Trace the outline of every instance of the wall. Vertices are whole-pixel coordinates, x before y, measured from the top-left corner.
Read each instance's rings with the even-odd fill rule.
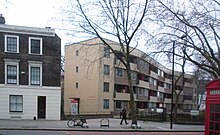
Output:
[[[1,105],[0,114],[0,119],[10,119],[14,117],[21,119],[33,119],[34,116],[38,117],[37,116],[37,97],[40,96],[46,96],[46,119],[49,120],[60,120],[60,104],[61,94],[60,87],[39,87],[19,86],[9,86],[0,85],[0,107]],[[9,112],[9,95],[23,95],[23,112]]]

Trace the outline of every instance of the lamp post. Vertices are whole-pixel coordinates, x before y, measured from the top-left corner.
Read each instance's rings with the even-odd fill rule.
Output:
[[[173,99],[174,85],[174,62],[175,48],[175,41],[173,41],[173,46],[172,50],[173,48],[172,55],[172,82],[171,97],[171,107],[170,122],[170,129],[174,128],[173,127]]]
[[[175,41],[173,41],[173,45],[172,50],[173,48],[172,55],[172,82],[171,97],[171,107],[170,122],[170,129],[173,129],[173,107],[174,109],[173,104],[173,100],[174,86],[175,86],[174,83],[174,63],[175,49]],[[183,39],[187,37],[188,36],[184,35],[179,38]],[[186,45],[186,39],[184,44]]]

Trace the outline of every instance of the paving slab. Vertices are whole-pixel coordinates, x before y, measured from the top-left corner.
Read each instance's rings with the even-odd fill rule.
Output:
[[[185,131],[200,132],[204,132],[204,125],[189,125],[177,124],[173,124],[173,129],[170,129],[170,122],[160,122],[142,121],[138,121],[138,123],[141,127],[141,129],[132,129],[131,126],[131,120],[128,120],[129,124],[125,125],[127,124],[120,125],[120,119],[109,118],[109,127],[101,127],[100,123],[101,119],[87,119],[88,125],[89,123],[89,128],[84,128],[80,127],[70,128],[67,125],[67,120],[17,120],[0,120],[0,130],[20,130],[18,129],[25,130],[74,130],[97,131],[147,131]]]

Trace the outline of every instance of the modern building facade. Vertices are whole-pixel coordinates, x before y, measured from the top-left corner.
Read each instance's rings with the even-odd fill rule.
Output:
[[[0,114],[0,119],[37,119],[56,120],[60,120],[61,97],[60,76],[60,68],[61,46],[61,40],[56,34],[54,29],[48,28],[40,28],[8,25],[1,21],[0,28],[0,107],[1,105]],[[3,19],[2,15],[0,19]]]
[[[65,62],[64,107],[64,111],[66,115],[77,113],[80,114],[110,114],[119,115],[119,111],[124,107],[129,108],[130,95],[128,89],[127,77],[124,66],[122,64],[111,52],[109,48],[105,47],[99,38],[94,38],[81,42],[72,44],[65,47]],[[132,77],[133,85],[135,94],[134,95],[137,108],[142,111],[149,111],[155,108],[165,108],[169,113],[171,106],[171,85],[172,71],[169,69],[163,66],[153,59],[149,57],[144,53],[138,49],[134,49],[131,54],[130,61],[131,61]],[[191,109],[196,108],[196,97],[194,76],[185,74],[184,78],[180,78],[175,87],[176,92],[182,91],[180,95],[178,106],[178,113],[189,113]],[[120,47],[118,43],[108,40],[106,40],[114,50],[118,50],[120,56]],[[179,72],[175,72],[175,80],[181,73]],[[184,80],[184,87],[182,84]]]

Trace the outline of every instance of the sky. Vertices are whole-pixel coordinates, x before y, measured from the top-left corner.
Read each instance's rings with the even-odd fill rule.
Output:
[[[54,28],[56,32],[61,39],[62,45],[62,55],[64,52],[64,46],[66,43],[65,37],[65,33],[59,30],[59,27],[57,23],[56,25],[56,21],[55,21],[60,14],[62,5],[64,0],[0,0],[0,14],[2,14],[6,21],[6,24],[11,25],[26,26],[43,28],[48,27]]]
[[[50,25],[53,23],[52,21],[55,16],[56,18],[56,14],[59,14],[59,10],[61,3],[62,0],[0,0],[0,12],[6,19],[6,23],[12,25],[30,26],[33,27],[45,27]]]
[[[62,28],[62,24],[61,23],[57,21],[61,15],[61,10],[62,8],[65,4],[65,0],[0,0],[0,13],[4,16],[6,20],[6,24],[11,25],[27,26],[34,27],[38,27],[42,28],[49,27],[54,28],[56,33],[61,39],[61,44],[62,52],[61,50],[62,55],[66,55],[64,53],[64,46],[69,43],[78,42],[85,39],[82,39],[68,36],[65,32],[61,30]]]

